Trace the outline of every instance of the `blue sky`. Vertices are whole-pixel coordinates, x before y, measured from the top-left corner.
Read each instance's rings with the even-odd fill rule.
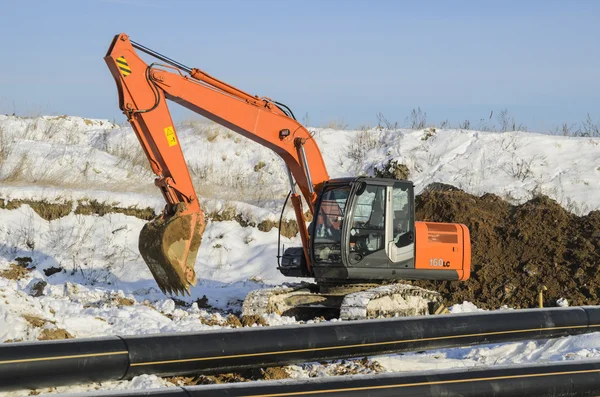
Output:
[[[88,0],[18,1],[0,0],[2,19],[0,26],[4,62],[0,62],[0,113],[39,114],[64,114],[121,120],[114,83],[102,59],[115,33],[127,32],[132,39],[192,67],[197,67],[250,93],[270,97],[290,106],[300,120],[308,113],[311,125],[320,126],[335,120],[354,126],[377,123],[376,114],[381,111],[388,120],[404,123],[412,108],[422,107],[431,123],[446,119],[455,124],[467,118],[474,122],[504,108],[532,130],[544,132],[562,122],[581,122],[589,112],[594,120],[600,119],[600,56],[597,25],[600,14],[600,1],[439,1],[415,2],[387,0],[218,1]],[[173,115],[179,119],[193,116],[173,105]]]

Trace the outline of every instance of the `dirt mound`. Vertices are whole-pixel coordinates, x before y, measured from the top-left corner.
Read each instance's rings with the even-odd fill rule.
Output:
[[[537,292],[544,284],[548,289],[544,294],[545,306],[554,306],[557,299],[566,298],[571,305],[600,304],[600,275],[597,268],[600,263],[600,210],[581,217],[571,214],[550,198],[539,196],[521,205],[513,206],[495,195],[488,194],[478,197],[455,190],[428,190],[416,198],[416,215],[418,220],[465,223],[470,230],[472,245],[472,277],[466,282],[443,282],[420,281],[414,284],[441,292],[448,303],[461,303],[465,300],[473,302],[479,307],[493,309],[506,305],[516,308],[527,308],[536,306]]]

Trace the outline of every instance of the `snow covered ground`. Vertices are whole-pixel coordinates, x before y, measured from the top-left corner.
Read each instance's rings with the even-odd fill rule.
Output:
[[[249,290],[295,280],[285,279],[276,269],[277,229],[266,232],[231,221],[209,222],[195,267],[199,281],[191,296],[175,300],[161,294],[137,251],[137,239],[144,220],[114,212],[103,216],[72,213],[47,222],[25,203],[16,209],[0,209],[0,341],[39,340],[60,332],[75,337],[202,330],[229,326],[227,314],[239,312],[242,300]],[[374,168],[382,169],[392,160],[407,166],[418,191],[433,182],[449,183],[474,194],[495,193],[514,202],[522,202],[538,193],[545,193],[579,215],[599,208],[600,162],[600,139],[560,137],[520,132],[495,133],[460,130],[390,130],[339,131],[328,129],[311,129],[323,153],[331,177],[373,174]],[[105,121],[62,116],[31,118],[0,116],[0,199],[70,203],[75,210],[78,200],[96,200],[113,206],[161,209],[163,200],[153,184],[153,177],[131,129]],[[270,151],[212,123],[186,122],[179,128],[179,138],[204,208],[208,212],[227,209],[256,224],[265,220],[277,220],[288,186],[283,163]],[[565,360],[600,356],[600,336],[592,334],[549,341],[534,341],[370,358],[367,366],[350,360],[329,365],[310,364],[288,368],[293,378],[373,371],[396,371]],[[142,376],[130,381],[43,390],[48,393],[120,388],[146,388],[170,385],[156,376]],[[295,319],[275,316],[265,319],[270,325],[292,323]],[[477,310],[469,302],[452,307],[453,312]],[[299,238],[283,238],[284,245],[300,245]],[[27,395],[30,391],[18,391],[5,396]]]

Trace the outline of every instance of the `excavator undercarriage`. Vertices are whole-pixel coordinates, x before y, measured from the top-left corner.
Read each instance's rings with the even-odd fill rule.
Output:
[[[443,302],[440,293],[407,284],[390,284],[384,285],[374,284],[322,285],[306,283],[296,285],[280,286],[252,291],[247,295],[242,307],[242,316],[277,314],[287,316],[293,316],[297,319],[306,321],[318,317],[322,317],[326,319],[339,318],[343,320],[357,320],[384,317],[398,317],[434,314]]]

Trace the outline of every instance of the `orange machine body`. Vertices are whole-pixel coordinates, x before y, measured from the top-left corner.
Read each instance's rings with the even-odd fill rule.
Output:
[[[415,222],[415,244],[416,248],[415,259],[415,269],[426,270],[441,270],[456,271],[458,275],[458,280],[466,280],[470,277],[471,261],[471,251],[470,236],[468,228],[464,224],[444,223],[422,222]]]

